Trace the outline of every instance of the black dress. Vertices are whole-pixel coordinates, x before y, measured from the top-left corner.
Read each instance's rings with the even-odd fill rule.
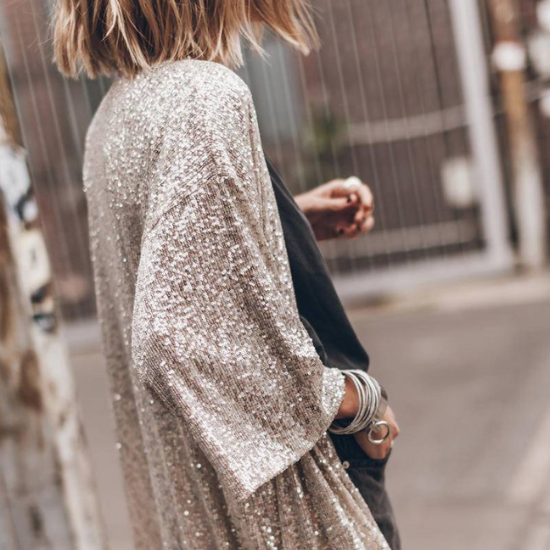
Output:
[[[359,341],[351,325],[338,296],[308,220],[301,211],[266,154],[266,160],[279,210],[300,317],[309,333],[322,361],[326,366],[343,369],[359,369],[368,370],[369,356]],[[401,550],[400,539],[391,504],[385,487],[384,472],[389,455],[384,459],[372,459],[365,454],[352,436],[339,436],[330,434],[340,458],[350,477],[361,493],[392,550]]]

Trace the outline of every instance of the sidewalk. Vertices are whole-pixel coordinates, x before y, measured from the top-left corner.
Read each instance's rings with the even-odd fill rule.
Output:
[[[412,312],[386,317],[355,318],[354,322],[373,359],[372,372],[387,386],[402,429],[388,472],[388,482],[408,550],[459,550],[550,550],[548,509],[543,500],[550,491],[550,430],[546,419],[550,411],[550,341],[548,337],[550,322],[550,299],[545,302],[446,312]],[[539,540],[536,546],[525,538],[528,533]]]
[[[501,280],[432,290],[383,306],[350,310],[352,321],[372,357],[372,372],[387,388],[402,431],[387,469],[388,484],[402,532],[405,550],[550,550],[550,280],[543,278],[531,281]],[[68,330],[84,417],[113,549],[131,550],[106,389],[103,363],[98,349],[96,325],[82,325]]]

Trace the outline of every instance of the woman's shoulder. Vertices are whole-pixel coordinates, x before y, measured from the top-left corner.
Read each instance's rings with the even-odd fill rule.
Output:
[[[217,62],[193,59],[183,59],[178,61],[171,61],[160,63],[151,70],[151,77],[160,85],[171,92],[176,99],[185,99],[188,103],[201,102],[223,106],[224,102],[239,103],[248,103],[251,99],[251,92],[245,81],[231,69]]]
[[[184,59],[179,61],[163,62],[153,67],[149,73],[139,77],[143,81],[133,86],[133,91],[141,89],[142,93],[129,94],[143,98],[143,102],[138,100],[138,104],[149,105],[147,116],[162,127],[163,134],[181,136],[183,132],[188,139],[206,134],[222,133],[229,137],[231,130],[247,133],[251,113],[254,109],[251,92],[248,86],[240,76],[227,67],[215,62],[192,59]]]
[[[167,123],[165,130],[169,131],[172,122],[176,130],[180,131],[187,126],[183,122],[192,120],[195,127],[202,124],[226,124],[231,118],[231,114],[244,113],[254,109],[251,92],[244,80],[231,69],[217,62],[186,58],[181,60],[160,62],[141,72],[133,78],[121,76],[117,77],[106,96],[112,96],[111,111],[126,113],[125,117],[130,121],[138,121],[139,125],[143,125],[145,120],[151,121],[151,126],[158,126],[160,121]]]

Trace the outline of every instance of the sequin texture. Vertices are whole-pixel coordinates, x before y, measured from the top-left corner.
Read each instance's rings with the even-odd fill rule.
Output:
[[[323,366],[298,315],[279,216],[262,150],[256,115],[248,87],[234,72],[216,63],[189,59],[161,64],[131,80],[119,77],[108,91],[92,121],[86,137],[84,176],[99,315],[112,393],[119,452],[136,546],[139,550],[214,549],[379,549],[388,548],[368,509],[339,460],[326,432],[344,396],[344,378],[340,371]]]

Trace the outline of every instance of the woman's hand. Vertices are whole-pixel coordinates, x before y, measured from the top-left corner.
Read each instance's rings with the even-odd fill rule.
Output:
[[[346,238],[351,239],[371,230],[374,225],[374,199],[369,187],[363,183],[346,187],[344,179],[334,179],[312,190],[295,197],[296,202],[309,221],[318,241],[339,238]]]
[[[368,439],[366,430],[354,434],[355,439],[364,452],[371,458],[376,459],[382,459],[386,457],[393,445],[393,440],[400,434],[400,430],[398,426],[392,409],[388,406],[384,415],[380,420],[384,420],[388,423],[390,430],[390,434],[384,443],[378,445],[371,443]],[[387,428],[383,426],[380,431],[380,438],[384,437]],[[374,433],[374,438],[378,437],[378,433]]]

